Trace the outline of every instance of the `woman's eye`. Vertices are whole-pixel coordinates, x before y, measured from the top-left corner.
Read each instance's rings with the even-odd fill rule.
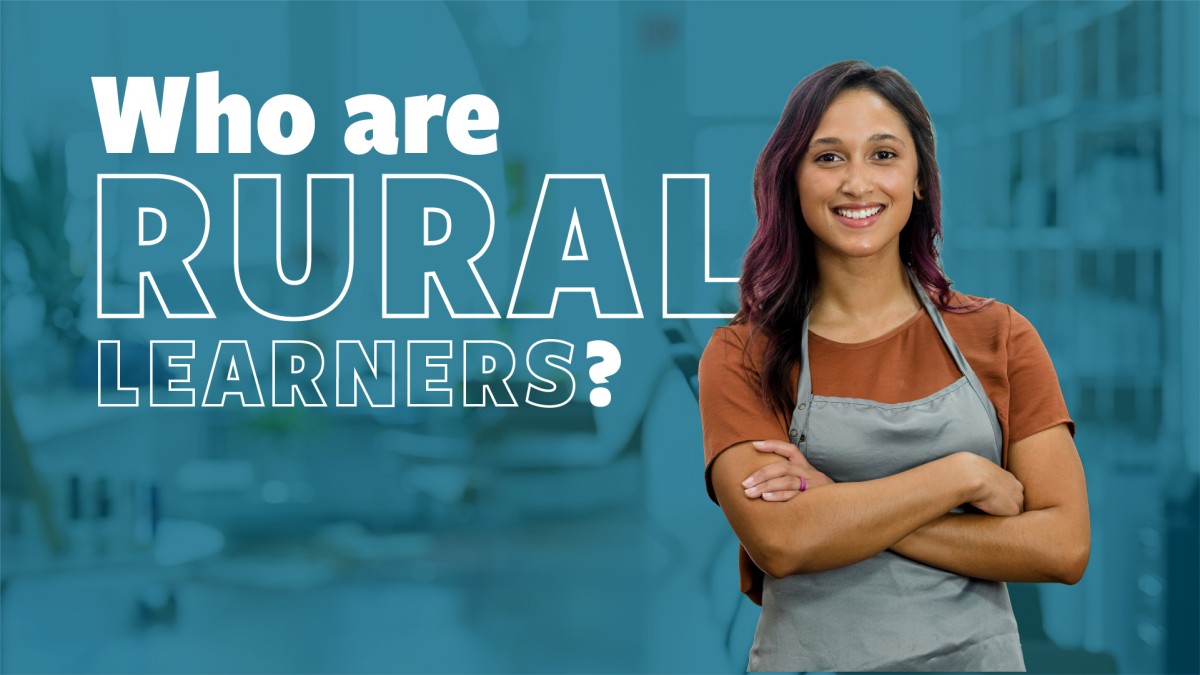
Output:
[[[823,153],[816,156],[815,161],[819,163],[827,163],[838,160],[838,156],[834,153]],[[875,153],[880,159],[889,160],[899,156],[895,152],[888,150],[880,150]]]

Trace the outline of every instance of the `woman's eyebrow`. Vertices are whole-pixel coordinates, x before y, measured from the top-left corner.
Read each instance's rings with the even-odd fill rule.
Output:
[[[904,141],[895,135],[887,133],[878,133],[871,136],[867,142],[886,141],[893,141],[905,146]],[[821,145],[841,145],[843,141],[834,137],[824,137],[811,140],[810,147]]]

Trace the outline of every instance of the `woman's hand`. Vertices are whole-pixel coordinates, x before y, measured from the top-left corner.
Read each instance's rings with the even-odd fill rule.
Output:
[[[761,452],[776,453],[785,459],[766,466],[756,471],[742,483],[746,496],[750,498],[760,498],[766,501],[786,501],[800,494],[801,476],[804,480],[805,491],[834,483],[826,475],[813,468],[796,446],[785,441],[773,440],[753,442],[754,447]]]
[[[966,452],[956,453],[960,458],[968,479],[975,487],[970,504],[987,514],[998,516],[1016,516],[1024,511],[1024,486],[1014,475],[982,456]]]

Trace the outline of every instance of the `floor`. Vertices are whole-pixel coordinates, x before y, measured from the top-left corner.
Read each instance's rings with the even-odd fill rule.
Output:
[[[62,574],[12,578],[4,587],[2,671],[16,673],[252,673],[683,672],[741,672],[738,655],[727,655],[719,619],[706,606],[701,589],[673,570],[672,553],[661,545],[659,535],[634,514],[540,522],[482,532],[468,529],[388,540],[391,552],[372,560],[352,559],[331,535],[234,548],[207,564],[170,572],[116,566]],[[174,611],[167,604],[168,588],[174,595]],[[160,611],[138,613],[139,604]]]

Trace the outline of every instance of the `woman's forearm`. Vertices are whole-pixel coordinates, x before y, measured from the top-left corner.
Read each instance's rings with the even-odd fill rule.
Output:
[[[768,506],[776,507],[762,511],[754,528],[760,541],[758,565],[774,577],[828,570],[856,563],[889,548],[919,528],[944,515],[955,507],[975,499],[980,486],[975,483],[963,457],[951,455],[898,474],[870,481],[839,483],[806,493],[802,498]]]
[[[1061,506],[1023,512],[1017,516],[1003,517],[980,514],[946,514],[917,529],[891,547],[894,552],[922,563],[962,575],[995,581],[1076,583],[1082,577],[1090,552],[1090,532],[1086,519],[1081,523]]]
[[[893,551],[923,563],[967,576],[998,581],[1076,583],[1083,575],[1090,553],[1090,516],[1083,468],[1066,425],[1060,424],[1017,441],[1009,449],[1009,468],[1024,487],[1023,511],[1017,515],[1004,517],[976,514],[948,514],[920,528],[893,547]]]

